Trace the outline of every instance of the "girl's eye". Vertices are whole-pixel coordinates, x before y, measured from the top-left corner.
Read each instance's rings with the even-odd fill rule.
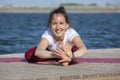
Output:
[[[60,24],[65,24],[62,22],[60,22]]]
[[[54,22],[50,24],[54,25],[57,23]]]

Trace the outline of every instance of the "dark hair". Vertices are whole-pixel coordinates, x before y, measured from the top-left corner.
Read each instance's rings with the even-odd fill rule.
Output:
[[[62,14],[64,17],[67,23],[69,24],[69,22],[67,14],[64,7],[62,7],[62,6],[52,11],[49,16],[48,24],[49,26],[52,20],[52,16],[53,18],[54,14]]]

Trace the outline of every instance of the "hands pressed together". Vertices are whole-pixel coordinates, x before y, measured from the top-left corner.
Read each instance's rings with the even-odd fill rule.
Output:
[[[73,56],[72,53],[71,48],[73,47],[71,45],[67,43],[65,44],[62,43],[62,44],[61,48],[57,48],[52,52],[55,54],[60,58],[59,62],[64,66],[68,66],[69,64],[69,62],[71,62]]]

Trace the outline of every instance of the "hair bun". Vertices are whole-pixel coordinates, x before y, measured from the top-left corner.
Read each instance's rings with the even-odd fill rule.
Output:
[[[57,9],[60,10],[65,11],[65,8],[62,6]]]

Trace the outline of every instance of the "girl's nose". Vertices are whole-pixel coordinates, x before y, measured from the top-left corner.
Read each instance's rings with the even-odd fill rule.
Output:
[[[60,27],[60,25],[58,23],[56,27],[57,27],[58,30]]]

